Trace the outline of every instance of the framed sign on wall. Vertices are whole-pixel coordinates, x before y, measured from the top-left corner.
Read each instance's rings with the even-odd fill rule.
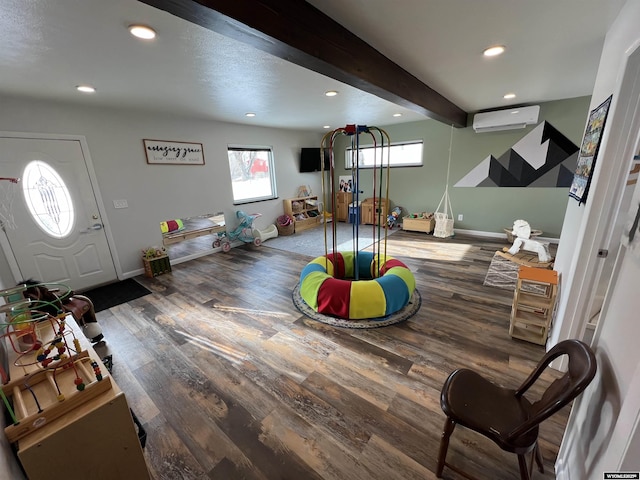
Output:
[[[579,154],[577,167],[571,187],[570,186],[569,196],[575,198],[581,204],[585,203],[589,190],[597,156],[599,149],[606,120],[612,99],[610,95],[603,103],[590,112],[585,132]]]
[[[143,141],[146,158],[148,164],[194,165],[204,165],[205,162],[203,152],[203,147],[201,143],[189,142],[181,142],[145,139]]]

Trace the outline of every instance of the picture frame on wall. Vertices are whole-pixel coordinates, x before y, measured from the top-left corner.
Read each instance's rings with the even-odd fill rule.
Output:
[[[586,202],[593,173],[608,113],[612,99],[612,94],[602,103],[590,112],[585,132],[579,153],[577,165],[573,181],[570,187],[569,196],[576,199],[580,205]]]
[[[341,192],[345,192],[349,193],[354,191],[353,181],[351,176],[339,176],[339,191]]]
[[[143,143],[147,162],[149,164],[189,165],[205,165],[202,143],[190,142],[182,142],[170,141],[147,139],[143,139]]]

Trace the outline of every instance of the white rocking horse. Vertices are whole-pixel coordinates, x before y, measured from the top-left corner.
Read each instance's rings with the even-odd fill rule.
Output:
[[[548,248],[548,244],[546,243],[531,239],[531,229],[529,223],[524,220],[515,220],[513,227],[513,235],[515,238],[511,248],[507,251],[513,255],[517,254],[521,249],[537,253],[539,262],[544,263],[551,261],[551,256]]]

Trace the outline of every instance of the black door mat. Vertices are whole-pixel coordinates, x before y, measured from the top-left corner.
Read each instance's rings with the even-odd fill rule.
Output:
[[[123,304],[151,293],[151,291],[133,279],[128,279],[99,287],[83,292],[78,292],[86,296],[93,302],[96,312],[102,311],[117,305]]]

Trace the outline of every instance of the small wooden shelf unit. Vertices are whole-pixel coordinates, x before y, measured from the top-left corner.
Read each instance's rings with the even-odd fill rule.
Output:
[[[144,269],[145,271],[145,276],[150,277],[154,277],[162,274],[171,272],[171,266],[169,257],[166,255],[161,256],[153,258],[143,258]]]
[[[307,196],[305,197],[301,197],[286,199],[283,200],[284,213],[294,218],[295,232],[303,231],[320,225],[322,216],[319,210],[318,196]]]
[[[388,215],[388,201],[384,198],[366,198],[361,205],[361,223],[366,224],[386,224]]]
[[[346,222],[348,218],[349,212],[349,205],[352,201],[352,192],[338,192],[336,195],[336,221]]]
[[[524,266],[520,266],[515,290],[511,315],[509,333],[512,338],[516,338],[541,345],[545,345],[552,322],[558,287],[558,272],[551,270]]]

